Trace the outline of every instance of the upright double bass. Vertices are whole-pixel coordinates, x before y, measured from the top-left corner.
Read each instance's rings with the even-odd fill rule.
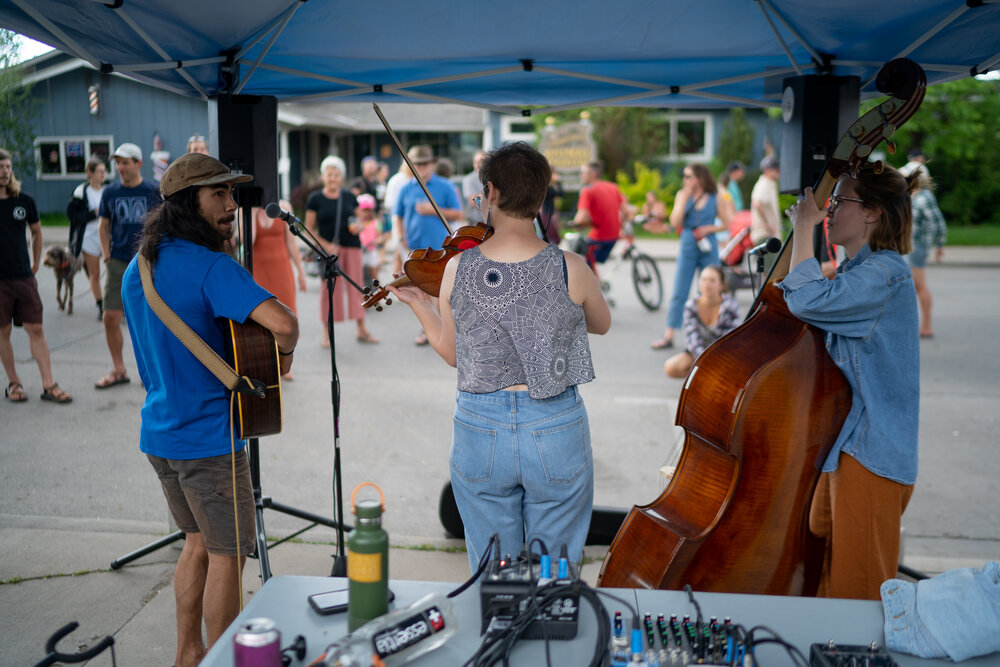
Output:
[[[651,504],[631,509],[604,559],[598,583],[608,587],[679,589],[688,584],[701,591],[812,596],[816,594],[822,565],[823,543],[808,531],[808,513],[821,466],[836,439],[852,402],[850,387],[826,351],[823,332],[791,315],[776,282],[788,274],[791,252],[790,236],[743,324],[708,347],[697,360],[685,382],[678,405],[677,422],[686,432],[678,468],[662,494]],[[855,122],[841,140],[814,191],[820,209],[841,175],[852,173],[869,157],[871,150],[914,114],[924,96],[926,81],[922,68],[907,59],[888,62],[877,75],[876,87],[890,97]]]

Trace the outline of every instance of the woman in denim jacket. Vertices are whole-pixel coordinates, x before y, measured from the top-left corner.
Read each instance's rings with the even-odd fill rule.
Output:
[[[901,519],[917,478],[917,440],[919,401],[918,307],[911,273],[902,256],[911,250],[911,204],[908,181],[895,169],[876,163],[862,166],[855,177],[841,176],[827,208],[819,210],[808,187],[804,199],[787,211],[794,227],[790,273],[780,284],[791,313],[826,332],[827,351],[844,374],[853,392],[852,406],[834,446],[825,460],[810,512],[810,530],[827,541],[819,596],[879,600],[879,586],[897,572]],[[848,257],[831,280],[824,279],[812,248],[813,228],[828,216],[829,242],[843,246]]]

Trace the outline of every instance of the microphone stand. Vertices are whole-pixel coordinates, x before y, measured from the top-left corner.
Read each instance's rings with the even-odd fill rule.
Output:
[[[340,403],[340,384],[336,361],[335,346],[333,296],[337,278],[342,277],[360,293],[364,294],[364,289],[341,269],[337,255],[328,254],[318,240],[296,217],[290,216],[279,216],[288,226],[291,232],[316,254],[324,266],[323,275],[327,290],[327,325],[331,364],[331,393],[334,433],[334,509],[337,534],[337,550],[330,576],[345,577],[347,573],[347,559],[345,551],[343,496],[342,483],[339,423]]]

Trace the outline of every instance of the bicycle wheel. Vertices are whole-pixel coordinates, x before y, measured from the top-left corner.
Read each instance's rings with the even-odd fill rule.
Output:
[[[646,254],[639,252],[632,258],[632,278],[636,293],[643,306],[651,311],[655,311],[662,305],[663,295],[663,288],[661,276],[654,260]]]

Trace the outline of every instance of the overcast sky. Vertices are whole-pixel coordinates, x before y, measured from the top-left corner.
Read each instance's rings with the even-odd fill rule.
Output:
[[[21,39],[20,60],[23,61],[27,60],[52,50],[52,47],[40,42],[31,39],[25,36],[21,35]]]

